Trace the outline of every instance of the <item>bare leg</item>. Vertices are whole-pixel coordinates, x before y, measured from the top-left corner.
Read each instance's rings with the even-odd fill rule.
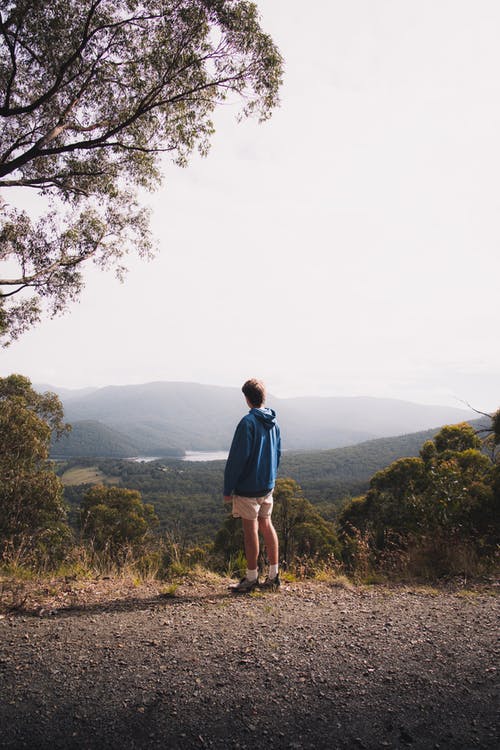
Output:
[[[278,565],[278,538],[274,527],[270,517],[258,517],[258,527],[263,536],[269,562],[270,565]]]
[[[253,570],[257,569],[257,562],[259,550],[258,525],[257,520],[252,520],[242,519],[244,540],[245,554],[247,562],[247,566],[249,570]]]

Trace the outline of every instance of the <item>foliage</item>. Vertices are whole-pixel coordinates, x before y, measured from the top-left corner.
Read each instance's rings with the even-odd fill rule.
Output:
[[[488,557],[494,555],[498,539],[498,522],[500,505],[495,482],[498,475],[498,465],[494,465],[489,457],[480,451],[481,443],[472,427],[465,423],[444,427],[432,440],[423,444],[419,458],[400,459],[373,476],[366,496],[348,502],[339,517],[339,522],[346,561],[351,563],[369,538],[374,560],[379,560],[391,550],[426,549],[436,565],[443,569],[452,567],[452,558],[439,552],[450,545],[463,550],[470,549],[469,560],[479,556]],[[461,557],[464,562],[467,556],[463,551]]]
[[[234,518],[230,512],[223,522],[221,528],[217,531],[214,542],[214,552],[221,555],[227,565],[233,565],[233,561],[241,558],[244,548],[242,525],[240,518]]]
[[[19,374],[0,379],[0,544],[2,559],[12,562],[33,559],[51,562],[59,555],[70,534],[66,521],[66,509],[63,499],[63,486],[48,460],[51,433],[62,433],[66,428],[62,421],[62,407],[56,395],[49,393],[41,395],[34,391],[29,380]]]
[[[500,409],[498,409],[492,417],[492,430],[494,438],[495,445],[500,445]]]
[[[146,502],[153,503],[163,531],[181,527],[191,543],[211,541],[224,523],[225,509],[221,499],[224,461],[191,462],[169,459],[148,462],[105,459],[85,459],[79,458],[61,462],[59,472],[64,482],[73,468],[96,467],[101,477],[98,481],[107,484],[116,484],[139,490]],[[378,439],[354,446],[324,451],[285,452],[280,466],[280,476],[292,477],[301,487],[305,496],[325,520],[335,522],[347,495],[357,496],[368,489],[370,477],[377,471],[405,453],[417,455],[423,440],[434,435],[435,431],[428,431],[396,438]],[[87,489],[82,480],[82,486],[65,486],[65,497],[73,509],[78,507]]]
[[[21,375],[15,374],[0,379],[0,402],[9,403],[13,406],[17,406],[21,409],[25,409],[39,416],[46,424],[49,430],[49,436],[52,432],[58,437],[71,428],[63,423],[63,407],[57,395],[49,392],[41,394],[34,390],[29,379]],[[49,451],[40,445],[39,449],[47,459]]]
[[[70,458],[59,462],[59,472],[65,482],[72,469],[97,466],[103,483],[123,485],[141,491],[145,501],[153,503],[163,529],[167,530],[180,524],[192,542],[212,540],[224,521],[225,511],[221,498],[224,461],[191,462],[169,459],[148,462],[105,459]],[[402,455],[417,454],[423,440],[436,432],[430,431],[396,438],[380,439],[349,447],[325,451],[287,452],[283,455],[279,475],[291,477],[299,483],[308,499],[325,519],[334,522],[346,496],[356,495],[367,490],[370,478],[375,472]],[[83,486],[65,486],[65,495],[72,508],[78,507],[87,488]],[[55,452],[59,453],[59,443]]]
[[[477,434],[484,436],[482,441],[485,449],[489,451],[492,461],[497,461],[500,457],[500,408],[494,414],[490,415],[479,412],[482,416],[487,418],[487,422],[482,421]]]
[[[464,423],[444,426],[434,438],[435,447],[437,452],[441,453],[448,451],[460,452],[469,449],[479,450],[481,447],[481,442],[471,425]]]
[[[93,546],[97,551],[108,550],[112,557],[117,557],[122,553],[123,549],[129,547],[138,549],[142,547],[154,528],[159,524],[152,505],[143,503],[139,491],[119,487],[107,487],[103,485],[95,485],[85,494],[81,507],[80,525],[83,538],[92,540]]]
[[[55,0],[49,3],[7,0],[0,10],[0,115],[3,129],[0,159],[0,184],[4,187],[22,187],[45,196],[48,211],[36,222],[24,211],[7,204],[0,205],[0,258],[18,269],[0,280],[0,320],[0,331],[9,342],[40,319],[43,302],[54,315],[79,295],[82,285],[81,263],[92,259],[101,266],[113,263],[119,275],[123,274],[122,257],[132,248],[145,257],[153,250],[147,212],[137,203],[137,188],[153,189],[159,183],[162,154],[168,153],[177,164],[184,165],[195,148],[206,155],[214,129],[211,117],[215,108],[231,94],[244,100],[242,117],[255,114],[263,121],[277,104],[283,62],[272,40],[260,27],[256,4],[245,0]]]
[[[274,501],[273,520],[281,542],[282,558],[288,566],[296,558],[304,556],[320,560],[326,559],[330,555],[339,553],[339,546],[333,524],[325,520],[303,496],[301,487],[293,479],[277,479],[274,495]]]
[[[98,483],[122,486],[139,491],[145,502],[152,503],[160,521],[161,533],[175,533],[178,539],[183,538],[183,544],[205,543],[212,540],[223,521],[225,512],[221,492],[223,477],[223,461],[191,463],[174,460],[143,462],[117,460],[71,459],[59,463],[59,470],[64,482],[67,475],[71,480],[77,468],[89,467],[89,474],[100,476]],[[65,486],[65,496],[72,509],[78,509],[88,488],[88,484]],[[89,483],[93,484],[96,480],[92,479]]]

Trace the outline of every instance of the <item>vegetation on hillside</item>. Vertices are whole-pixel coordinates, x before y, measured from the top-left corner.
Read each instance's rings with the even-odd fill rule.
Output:
[[[163,530],[174,527],[190,540],[197,543],[212,541],[223,520],[225,511],[221,498],[224,461],[192,462],[165,459],[149,462],[135,462],[119,460],[72,459],[58,463],[58,472],[65,485],[65,496],[72,510],[72,518],[94,476],[101,482],[114,484],[139,490],[146,501],[153,504]],[[303,452],[285,452],[282,457],[279,476],[292,478],[301,486],[304,495],[327,520],[334,521],[345,500],[367,491],[371,475],[401,456],[417,456],[422,443],[436,434],[433,430],[395,438],[384,438],[352,446],[325,451]],[[82,480],[79,487],[77,480],[80,475]],[[90,474],[81,474],[84,469]]]
[[[399,569],[409,562],[413,570],[420,568],[423,574],[447,572],[455,568],[476,570],[481,560],[488,561],[494,558],[498,548],[500,525],[500,464],[482,451],[481,441],[471,426],[466,423],[445,427],[431,440],[424,442],[418,458],[401,458],[373,476],[367,494],[353,500],[346,505],[339,517],[339,528],[344,544],[345,560],[351,567],[355,567],[360,553],[370,558],[372,566],[379,566],[392,559],[397,561]]]
[[[142,570],[155,570],[163,575],[184,570],[196,561],[223,571],[241,567],[243,554],[240,522],[227,515],[221,493],[224,462],[187,463],[172,459],[145,463],[108,459],[100,462],[65,461],[57,466],[47,460],[51,436],[66,431],[61,404],[55,394],[37,394],[27,378],[15,375],[0,380],[0,554],[3,565],[32,567],[81,564],[82,559],[100,570],[132,561]],[[500,506],[499,412],[492,417],[482,440],[469,423],[447,426],[422,444],[418,456],[400,457],[374,472],[365,495],[340,501],[347,480],[356,473],[356,456],[363,472],[396,449],[393,441],[378,441],[340,451],[285,455],[284,472],[276,484],[274,518],[279,536],[283,565],[296,573],[308,575],[326,566],[366,577],[371,574],[428,576],[486,571],[495,564],[498,547]],[[323,498],[320,488],[321,481],[330,493],[336,492],[334,504]],[[327,483],[340,475],[339,483],[334,490]],[[412,435],[403,440],[408,447],[414,445]],[[309,502],[309,481],[316,503]],[[328,507],[331,517],[326,519],[321,511]],[[61,478],[66,481],[66,506]],[[293,471],[303,479],[286,476]]]
[[[158,526],[158,519],[151,504],[143,503],[140,493],[134,490],[117,487],[106,487],[102,485],[94,485],[84,496],[80,509],[79,525],[82,538],[91,542],[93,548],[98,552],[106,551],[115,560],[119,560],[123,549],[126,548],[136,554],[141,553],[147,543],[151,539],[153,530]]]
[[[62,457],[68,458],[73,457],[99,456],[116,457],[133,457],[140,452],[137,444],[125,435],[94,420],[83,420],[72,424],[71,432],[60,437],[54,436],[51,442],[51,456],[55,458]]]
[[[63,486],[48,460],[51,433],[62,433],[65,429],[62,408],[58,398],[52,394],[40,395],[33,390],[28,379],[19,375],[0,378],[0,559],[21,560],[36,565],[43,559],[52,562],[60,560],[71,537],[63,495]]]

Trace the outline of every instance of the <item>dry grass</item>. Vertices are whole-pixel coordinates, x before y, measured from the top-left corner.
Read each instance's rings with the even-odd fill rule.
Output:
[[[324,569],[317,572],[314,578],[314,580],[325,583],[334,588],[340,588],[351,592],[355,587],[351,580],[345,575],[336,573],[335,571]]]
[[[119,477],[115,477],[109,476],[100,471],[96,466],[91,467],[74,467],[64,472],[61,477],[61,480],[65,486],[73,486],[85,484],[93,485],[94,484],[101,484],[118,485],[122,482]]]
[[[11,577],[1,577],[0,582],[0,612],[5,613],[19,611],[42,613],[62,609],[108,603],[131,598],[147,598],[160,595],[162,586],[161,581],[144,581],[128,574],[119,576],[107,577],[99,577],[89,580],[73,580],[66,578],[49,578],[30,581],[19,581]]]
[[[51,575],[32,574],[28,577],[24,575],[22,570],[0,572],[0,613],[28,612],[41,614],[62,609],[110,604],[120,601],[176,596],[179,588],[184,586],[194,590],[198,587],[209,588],[225,586],[227,579],[198,565],[180,575],[173,576],[167,581],[158,579],[156,575],[140,573],[134,565],[127,565],[104,574],[92,572],[87,569],[83,573],[61,575],[61,571]]]

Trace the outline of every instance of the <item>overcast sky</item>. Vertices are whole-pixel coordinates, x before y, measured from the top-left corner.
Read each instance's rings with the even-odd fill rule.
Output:
[[[149,264],[131,257],[125,284],[94,269],[88,270],[86,292],[64,317],[44,323],[0,354],[3,373],[22,372],[34,381],[69,387],[179,380],[238,386],[249,376],[261,376],[275,395],[369,395],[459,406],[461,399],[484,411],[500,407],[499,287],[500,153],[500,4],[493,0],[317,0],[259,0],[263,26],[272,34],[287,62],[281,107],[268,123],[235,122],[237,107],[227,106],[216,116],[217,131],[208,159],[193,158],[187,170],[166,163],[163,189],[147,199],[154,209],[154,227],[161,251]]]

